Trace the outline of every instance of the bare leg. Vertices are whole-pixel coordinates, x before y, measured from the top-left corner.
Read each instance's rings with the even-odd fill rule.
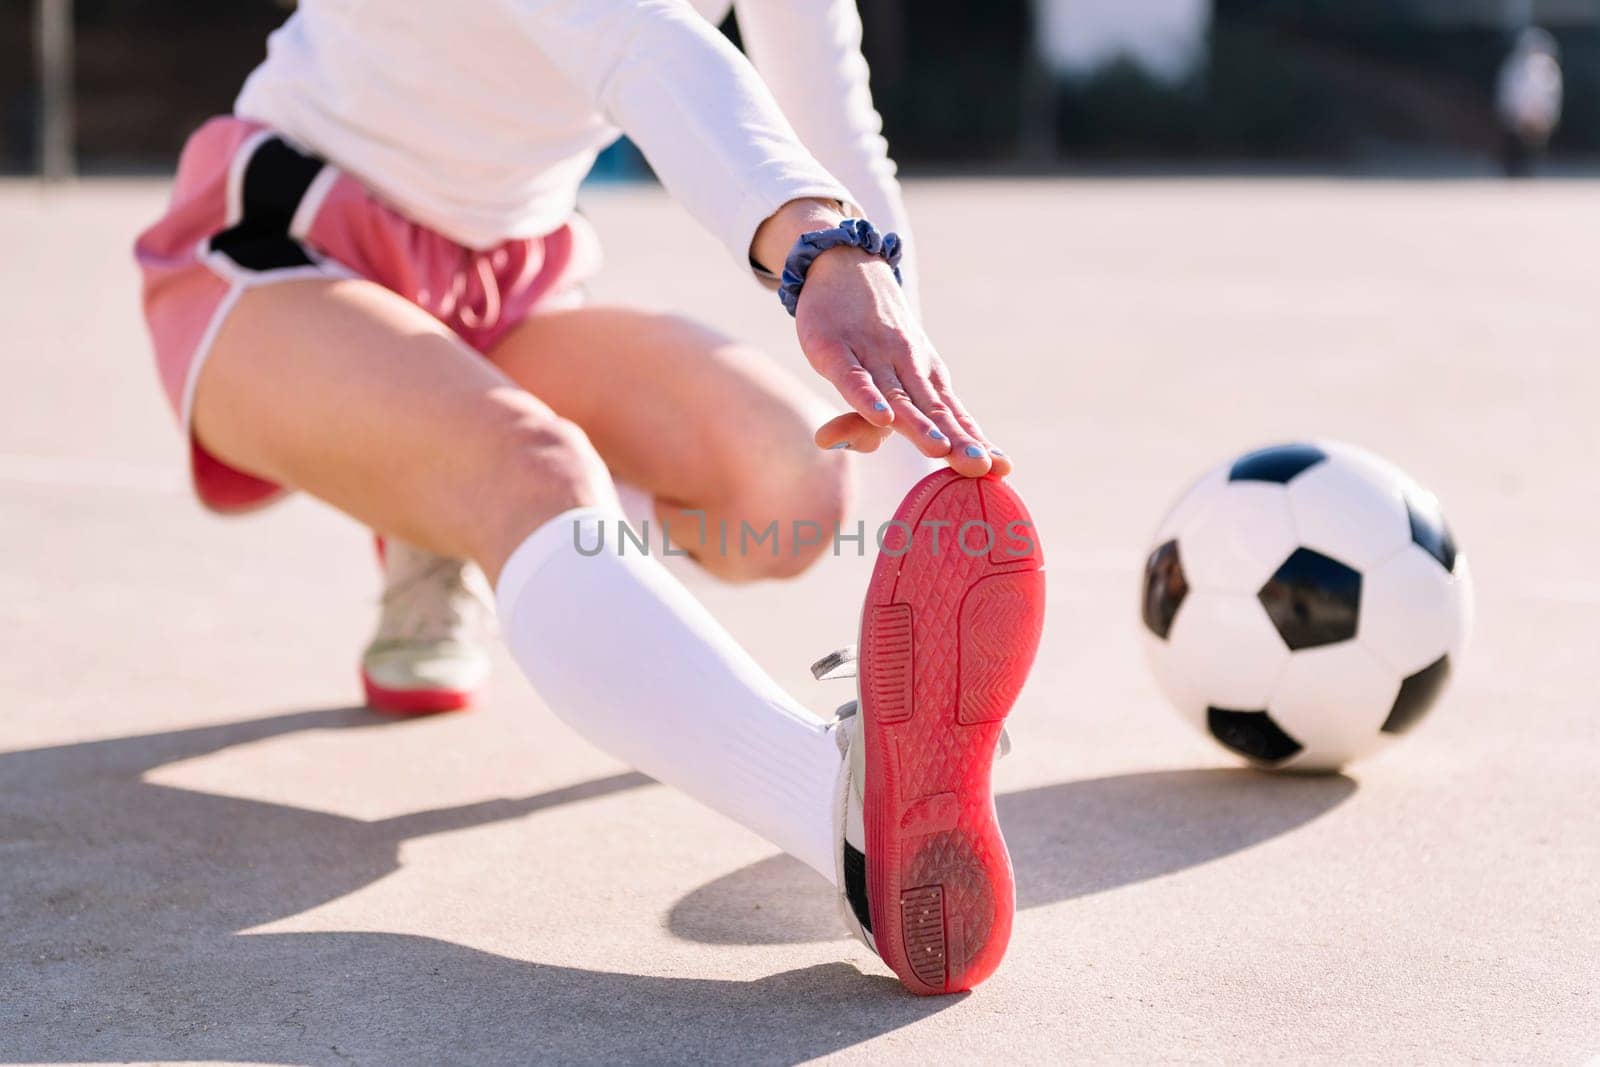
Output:
[[[733,580],[788,576],[799,572],[822,553],[849,503],[851,467],[848,454],[818,450],[811,434],[830,414],[828,407],[760,352],[682,317],[615,307],[590,307],[539,314],[513,331],[489,356],[508,376],[583,430],[617,477],[652,493],[673,540],[717,576]],[[759,532],[777,521],[779,546],[746,553],[736,550],[741,522]],[[729,551],[723,554],[715,534],[700,546],[701,519],[685,509],[705,511],[704,525],[713,532],[724,522],[731,533]],[[796,520],[818,524],[821,544],[794,544]]]
[[[379,286],[361,281],[306,280],[260,287],[243,295],[221,330],[197,384],[194,418],[198,438],[219,457],[241,468],[314,494],[378,531],[446,555],[474,559],[493,580],[521,539],[547,519],[575,506],[615,503],[606,469],[583,433],[469,349],[427,314]]]
[[[581,526],[596,533],[617,507],[605,467],[584,433],[460,344],[425,314],[374,284],[318,280],[260,288],[240,298],[196,384],[195,430],[210,450],[237,466],[313,493],[376,529],[445,554],[474,558],[496,581],[501,627],[511,652],[550,709],[599,747],[735,819],[832,878],[839,844],[833,816],[840,770],[839,749],[826,725],[794,702],[653,558],[615,553],[583,554],[575,537]],[[665,375],[634,383],[644,392]],[[682,398],[661,397],[663,408]]]

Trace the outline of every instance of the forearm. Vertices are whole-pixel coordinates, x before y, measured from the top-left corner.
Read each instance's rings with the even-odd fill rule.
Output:
[[[906,296],[915,309],[917,283],[916,250],[879,114],[873,102],[867,65],[861,51],[862,29],[854,0],[736,0],[742,44],[807,149],[847,188],[856,211],[884,232],[898,232],[904,242],[901,266]]]

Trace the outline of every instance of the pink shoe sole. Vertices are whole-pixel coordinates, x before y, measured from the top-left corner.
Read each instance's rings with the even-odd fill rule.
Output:
[[[944,470],[919,482],[901,505],[875,566],[863,611],[860,647],[860,687],[866,774],[864,786],[868,900],[876,949],[909,990],[925,996],[969,989],[989,976],[1002,960],[1012,928],[1015,894],[1011,862],[996,819],[990,783],[991,767],[1002,726],[1031,669],[1042,627],[1045,601],[1043,562],[1029,515],[1016,492],[997,478],[969,479]]]

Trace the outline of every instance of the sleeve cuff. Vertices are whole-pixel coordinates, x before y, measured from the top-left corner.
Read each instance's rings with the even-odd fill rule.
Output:
[[[751,271],[758,283],[771,290],[776,290],[779,278],[758,265],[749,255],[756,232],[764,222],[790,201],[801,199],[817,199],[838,201],[847,215],[852,207],[852,201],[847,191],[835,181],[796,180],[791,183],[783,182],[746,193],[730,221],[724,240],[737,261]]]

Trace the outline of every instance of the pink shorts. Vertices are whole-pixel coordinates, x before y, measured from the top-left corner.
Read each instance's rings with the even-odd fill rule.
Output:
[[[181,157],[168,214],[138,237],[135,253],[143,278],[143,306],[164,391],[189,439],[193,485],[202,503],[218,512],[234,512],[265,505],[284,493],[283,487],[232,467],[207,452],[194,437],[191,421],[195,384],[213,339],[240,294],[253,286],[306,277],[357,277],[376,282],[429,312],[475,350],[483,352],[534,312],[578,302],[581,284],[599,266],[598,241],[581,216],[542,238],[510,240],[486,251],[472,250],[405,217],[331,164],[311,156],[262,126],[232,117],[213,118],[189,138]]]

